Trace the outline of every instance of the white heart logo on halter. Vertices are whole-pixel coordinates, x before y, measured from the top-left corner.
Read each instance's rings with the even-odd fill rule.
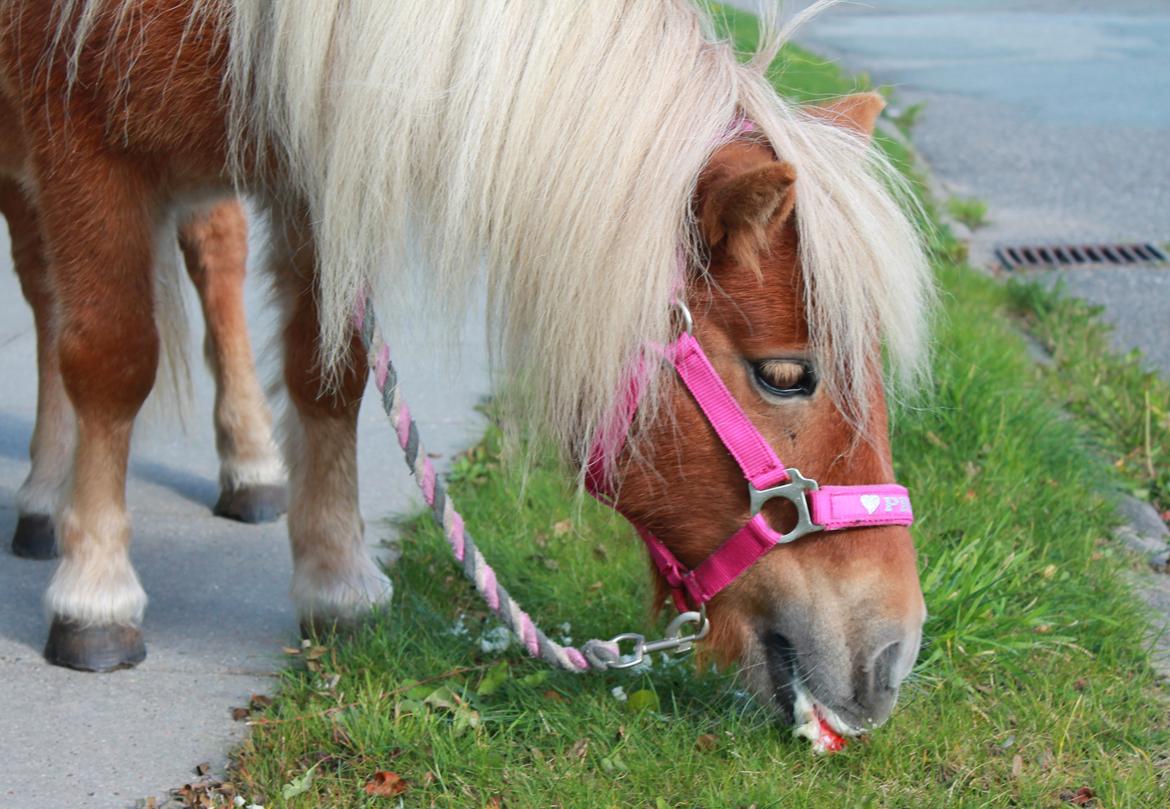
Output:
[[[868,514],[872,515],[877,509],[881,502],[880,496],[873,494],[860,495],[860,504],[864,507]]]

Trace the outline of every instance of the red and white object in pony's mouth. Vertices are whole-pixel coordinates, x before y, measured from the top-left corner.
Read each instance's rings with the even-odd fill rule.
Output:
[[[798,682],[795,686],[795,698],[793,707],[795,727],[793,735],[810,739],[814,753],[836,753],[846,746],[846,736],[854,736],[860,733],[843,722],[829,709],[816,702]]]

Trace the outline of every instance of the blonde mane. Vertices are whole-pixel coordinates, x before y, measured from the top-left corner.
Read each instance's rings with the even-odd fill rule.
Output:
[[[414,318],[402,270],[422,255],[427,287],[444,300],[463,300],[477,277],[486,276],[495,355],[517,397],[518,419],[543,429],[578,458],[623,386],[622,375],[646,345],[667,339],[681,248],[699,261],[691,204],[698,176],[740,113],[751,119],[798,176],[796,210],[814,351],[820,354],[823,377],[845,412],[863,416],[872,369],[884,343],[890,364],[904,380],[924,369],[930,275],[917,232],[902,204],[900,176],[879,153],[851,134],[813,119],[779,96],[762,74],[787,34],[765,23],[757,58],[742,64],[729,43],[715,39],[709,13],[685,0],[518,3],[487,0],[315,0],[309,4],[262,0],[194,0],[195,13],[220,14],[230,36],[231,136],[236,153],[264,148],[283,165],[292,187],[311,212],[322,268],[322,352],[331,364],[344,355],[352,301],[368,285],[392,303],[382,319]],[[657,400],[651,384],[639,415],[647,418]]]

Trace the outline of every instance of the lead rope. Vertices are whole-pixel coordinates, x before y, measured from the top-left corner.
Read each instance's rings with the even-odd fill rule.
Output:
[[[574,672],[630,667],[641,661],[646,646],[639,636],[629,633],[609,641],[594,639],[587,641],[579,648],[556,643],[537,627],[529,616],[498,581],[495,572],[485,559],[455,508],[422,443],[408,406],[399,389],[395,370],[390,359],[389,348],[375,317],[371,299],[360,296],[353,314],[354,324],[360,331],[383,407],[395,432],[406,463],[436,523],[440,527],[464,573],[492,611],[522,643],[530,655],[541,659],[557,668]],[[636,661],[623,660],[617,640],[634,640]]]

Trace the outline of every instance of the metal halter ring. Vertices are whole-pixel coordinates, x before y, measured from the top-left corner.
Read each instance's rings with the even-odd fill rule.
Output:
[[[758,514],[766,502],[779,497],[788,500],[795,508],[797,515],[796,525],[788,532],[781,535],[778,544],[788,543],[808,534],[823,530],[823,526],[812,521],[806,492],[818,490],[819,486],[817,481],[804,477],[796,468],[785,469],[789,479],[786,483],[760,490],[748,483],[751,516]]]
[[[681,654],[691,651],[694,643],[706,637],[710,629],[705,604],[700,606],[698,612],[690,611],[681,613],[673,619],[667,627],[664,639],[647,642],[643,635],[636,633],[624,633],[614,636],[609,642],[619,646],[619,661],[610,663],[607,668],[620,670],[632,668],[642,663],[646,655],[658,652],[668,652],[674,654]],[[698,624],[698,629],[689,635],[681,635],[682,628],[688,624]],[[621,653],[620,644],[624,642],[633,642],[633,648],[628,656]]]
[[[680,299],[675,299],[671,306],[678,311],[683,321],[683,329],[686,334],[693,335],[693,328],[694,324],[692,315],[686,303]]]

